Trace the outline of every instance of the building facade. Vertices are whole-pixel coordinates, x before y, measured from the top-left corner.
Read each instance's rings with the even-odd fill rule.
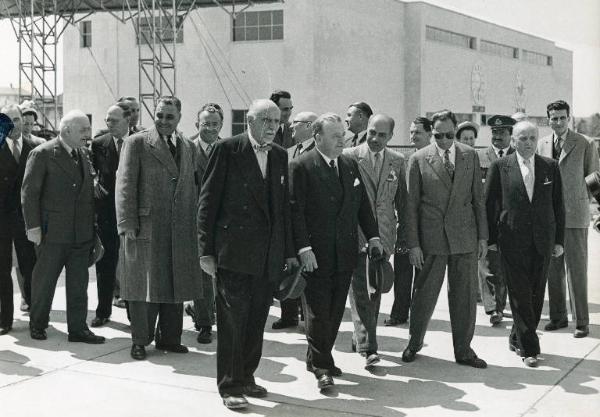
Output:
[[[177,38],[176,94],[183,102],[182,132],[193,134],[196,112],[204,102],[218,102],[226,111],[222,137],[243,129],[245,112],[251,99],[266,97],[276,88],[291,91],[295,112],[305,111],[345,113],[347,106],[354,101],[367,101],[376,112],[387,113],[397,120],[397,128],[392,144],[408,144],[408,125],[417,115],[427,115],[444,108],[454,110],[461,119],[484,124],[489,115],[525,111],[546,130],[545,104],[558,98],[572,102],[572,53],[547,40],[422,2],[339,0],[304,0],[253,6],[233,19],[220,8],[193,10],[183,23]],[[68,27],[64,36],[64,109],[78,108],[91,115],[94,130],[102,128],[106,108],[119,96],[138,95],[138,43],[132,24],[122,23],[105,13],[90,16],[84,26]],[[489,144],[489,130],[483,128],[477,145]],[[147,114],[141,124],[151,124]]]

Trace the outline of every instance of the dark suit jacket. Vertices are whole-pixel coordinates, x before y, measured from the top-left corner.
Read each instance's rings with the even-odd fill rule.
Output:
[[[98,220],[100,224],[107,223],[113,225],[116,233],[115,193],[116,172],[119,164],[117,149],[113,137],[109,132],[93,139],[91,147],[92,151],[92,163],[95,170],[98,183],[106,190],[106,194],[96,199],[96,212],[98,216]]]
[[[38,227],[42,229],[43,240],[50,243],[82,243],[93,240],[94,232],[94,205],[92,167],[89,158],[88,150],[84,148],[79,148],[81,168],[75,164],[71,157],[57,138],[40,145],[30,152],[27,162],[22,187],[21,196],[24,218],[27,230]]]
[[[551,159],[535,155],[535,177],[533,198],[530,203],[515,153],[493,162],[488,173],[486,188],[486,206],[489,229],[489,244],[498,244],[500,248],[509,248],[513,250],[526,249],[534,245],[540,254],[549,255],[555,244],[563,244],[564,240],[565,214],[562,193],[561,177],[557,162]]]
[[[292,138],[292,131],[291,127],[289,123],[285,123],[283,126],[283,134],[282,129],[278,129],[274,138],[274,142],[285,149],[287,149],[294,146],[294,142]]]
[[[291,206],[296,250],[310,246],[315,254],[319,270],[325,273],[347,271],[353,270],[356,264],[358,241],[358,227],[359,224],[367,239],[378,236],[378,229],[356,161],[342,154],[338,159],[339,177],[334,174],[316,148],[294,159],[290,164]]]
[[[268,155],[268,171],[267,178],[263,180],[256,156],[246,132],[234,137],[218,141],[213,148],[204,175],[198,210],[198,240],[200,256],[215,256],[218,267],[232,271],[257,276],[268,276],[270,281],[278,282],[286,258],[295,256],[292,238],[288,188],[287,151],[274,144]]]
[[[16,222],[22,226],[17,230],[23,229],[23,234],[25,230],[23,220],[21,202],[21,187],[24,175],[27,158],[31,150],[38,145],[29,139],[23,139],[19,163],[15,160],[6,141],[0,148],[0,237],[4,237],[8,236],[11,229],[9,226],[10,222]]]

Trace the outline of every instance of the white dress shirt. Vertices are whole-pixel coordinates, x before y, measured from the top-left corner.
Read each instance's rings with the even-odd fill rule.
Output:
[[[247,130],[250,142],[252,146],[257,159],[258,164],[262,174],[263,179],[266,178],[267,170],[268,151],[261,151],[256,148],[261,146],[252,136],[251,130]]]
[[[6,141],[13,156],[15,155],[15,148],[19,151],[19,155],[22,150],[23,137],[22,135],[15,139],[11,139],[10,137],[6,137]]]
[[[535,160],[533,155],[528,159],[529,163],[528,165],[525,164],[525,160],[517,151],[517,159],[522,176],[525,187],[530,201],[532,200],[533,195],[533,191],[535,180]]]
[[[456,148],[454,143],[454,141],[449,149],[449,159],[451,163],[455,166],[456,150]],[[445,161],[445,153],[446,151],[439,147],[436,141],[435,144],[437,151],[439,155],[442,159],[442,161]]]
[[[510,148],[510,146],[507,147],[502,149],[500,148],[495,147],[497,146],[492,145],[492,147],[496,155],[496,157],[500,158],[501,157],[499,154],[500,150],[504,151],[503,152],[502,158],[503,157],[507,155]]]

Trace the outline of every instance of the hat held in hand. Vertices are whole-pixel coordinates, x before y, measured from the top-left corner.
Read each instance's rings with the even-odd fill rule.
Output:
[[[294,266],[286,265],[282,273],[282,279],[278,288],[275,292],[275,298],[281,301],[288,299],[294,299],[301,296],[306,286],[306,281],[303,275],[304,270],[304,266]]]
[[[373,259],[367,256],[366,263],[366,283],[369,296],[371,300],[375,299],[378,295],[389,292],[393,286],[394,280],[394,273],[393,268],[388,259],[385,253],[380,257],[373,256]]]

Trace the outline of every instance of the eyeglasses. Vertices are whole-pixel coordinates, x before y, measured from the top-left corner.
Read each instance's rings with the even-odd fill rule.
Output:
[[[206,123],[208,122],[204,122],[200,123],[200,126],[207,128],[213,128],[215,129],[219,127],[220,125],[220,123],[218,122]]]
[[[444,138],[451,140],[455,138],[455,133],[453,132],[446,132],[445,134],[443,133],[434,133],[433,135],[435,139],[440,140]]]
[[[298,123],[305,123],[307,128],[311,127],[312,123],[312,121],[301,121],[295,120],[291,123],[293,124]]]

